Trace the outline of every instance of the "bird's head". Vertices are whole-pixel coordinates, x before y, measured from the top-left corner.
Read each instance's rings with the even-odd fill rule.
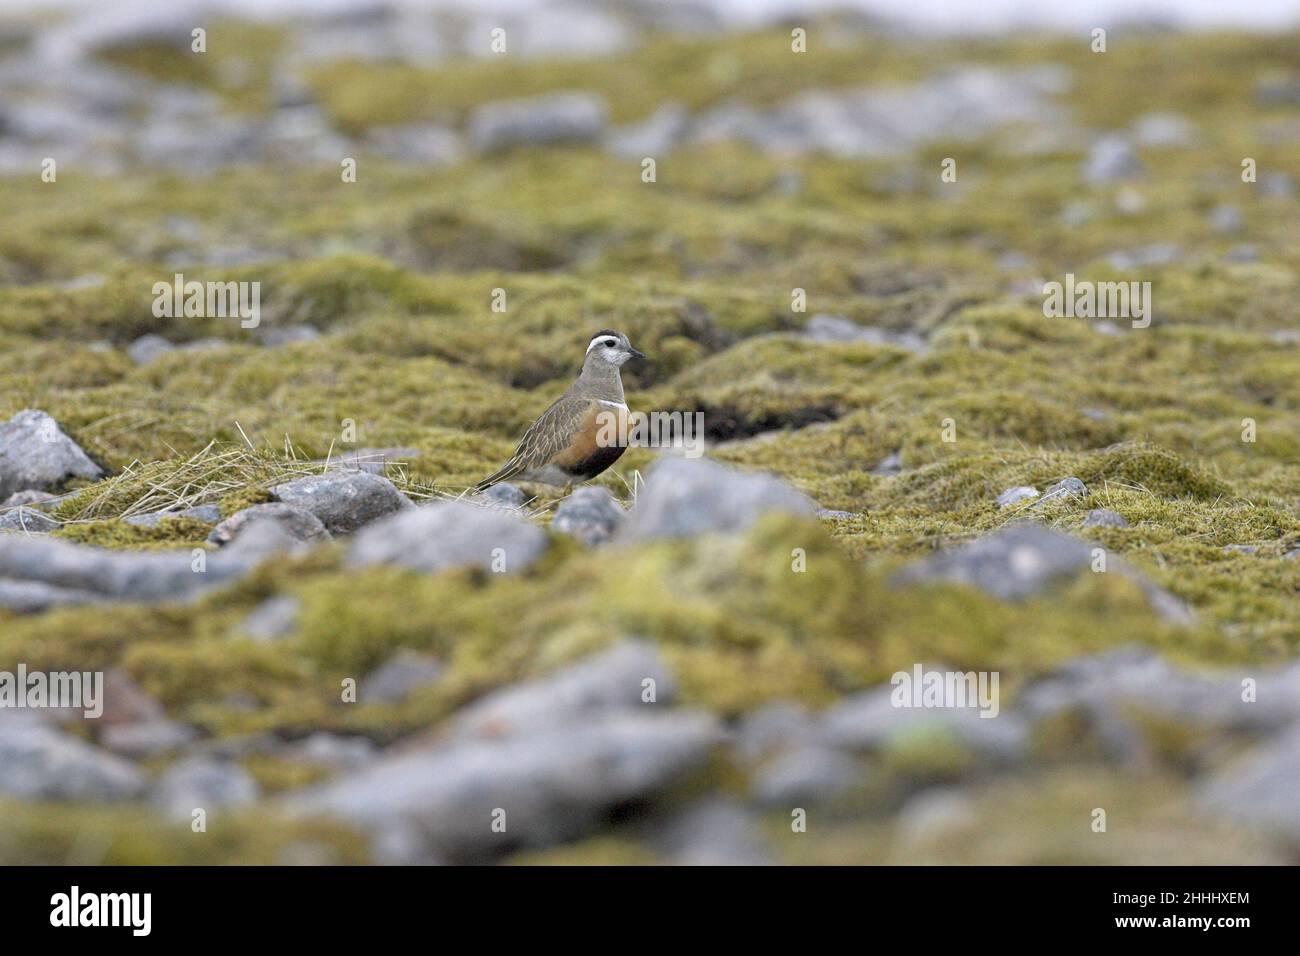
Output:
[[[625,334],[615,331],[606,329],[598,332],[591,338],[587,349],[584,367],[590,367],[595,363],[617,367],[634,358],[645,358],[644,354],[633,347]]]

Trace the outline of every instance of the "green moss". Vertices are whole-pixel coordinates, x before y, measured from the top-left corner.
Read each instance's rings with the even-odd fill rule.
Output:
[[[285,821],[265,812],[209,815],[207,833],[193,833],[188,824],[161,824],[156,813],[142,807],[86,807],[63,804],[6,802],[0,821],[0,863],[7,865],[284,865],[307,862],[357,865],[371,861],[364,837],[335,823]]]

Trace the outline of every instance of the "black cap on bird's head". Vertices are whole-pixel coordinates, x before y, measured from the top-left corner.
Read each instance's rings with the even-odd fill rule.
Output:
[[[626,335],[615,330],[603,329],[591,337],[587,350],[587,359],[601,361],[618,366],[633,358],[645,358],[644,354],[632,347]]]

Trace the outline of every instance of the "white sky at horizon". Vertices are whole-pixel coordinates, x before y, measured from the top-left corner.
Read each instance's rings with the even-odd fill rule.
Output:
[[[760,23],[778,14],[839,7],[859,9],[937,32],[996,32],[1010,28],[1083,29],[1136,19],[1157,19],[1193,29],[1232,27],[1262,30],[1284,29],[1300,25],[1300,0],[823,0],[821,0],[705,0],[737,25]],[[81,9],[104,14],[106,4],[118,15],[129,12],[170,11],[191,5],[187,0],[0,0],[0,15],[32,10]],[[307,11],[333,11],[371,5],[365,0],[204,0],[193,5],[207,9],[218,8],[271,18]],[[552,6],[547,0],[393,0],[396,4],[409,7],[453,7],[486,13]]]

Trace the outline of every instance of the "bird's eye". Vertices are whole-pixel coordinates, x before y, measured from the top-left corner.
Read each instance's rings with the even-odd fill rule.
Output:
[[[616,340],[608,340],[603,344],[608,348],[614,348],[617,344]]]

